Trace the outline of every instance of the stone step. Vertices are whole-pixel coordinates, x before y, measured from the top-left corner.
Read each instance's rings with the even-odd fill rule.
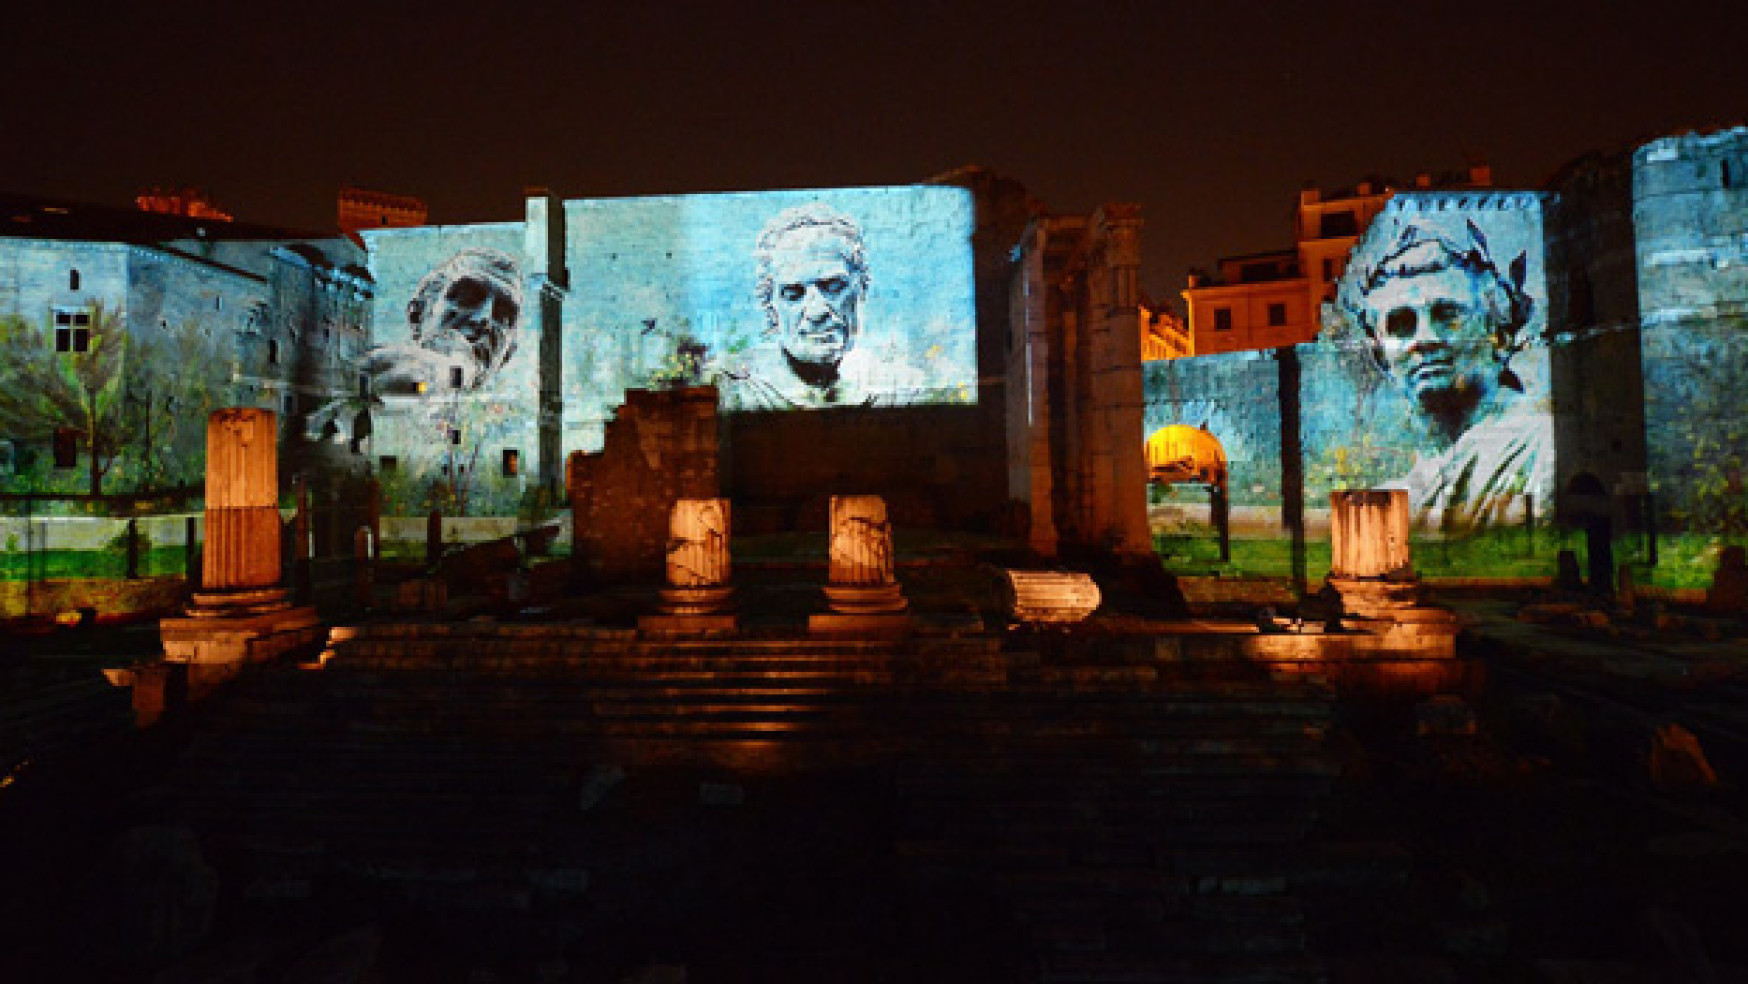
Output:
[[[1037,980],[1042,984],[1322,984],[1327,978],[1319,961],[1306,954],[1260,954],[1241,959],[1225,953],[1216,958],[1160,954],[1088,950],[1077,952],[1052,952],[1039,962]]]
[[[4,771],[29,758],[69,747],[98,736],[126,732],[132,725],[131,699],[127,690],[114,687],[102,676],[36,686],[22,692],[9,693],[0,698],[0,771]]]

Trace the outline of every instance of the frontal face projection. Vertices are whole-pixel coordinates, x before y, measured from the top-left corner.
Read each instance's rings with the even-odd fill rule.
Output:
[[[1373,362],[1406,397],[1423,428],[1426,442],[1405,481],[1421,518],[1447,528],[1469,528],[1514,519],[1552,489],[1552,424],[1545,405],[1545,378],[1538,374],[1530,392],[1511,362],[1526,346],[1536,304],[1525,288],[1528,252],[1521,252],[1503,269],[1495,263],[1486,237],[1471,219],[1458,238],[1420,223],[1406,224],[1371,257],[1358,257],[1338,296],[1339,313],[1360,330]]]
[[[870,276],[862,230],[854,220],[819,202],[784,210],[769,221],[758,236],[754,250],[757,300],[766,317],[765,340],[753,349],[745,363],[727,369],[727,402],[732,408],[765,410],[838,406],[894,406],[918,401],[923,381],[922,372],[902,359],[872,357],[857,348]]]
[[[822,379],[832,377],[854,344],[859,328],[859,308],[868,283],[859,229],[845,220],[826,216],[823,224],[781,224],[761,238],[759,248],[761,302],[781,345],[797,371]]]

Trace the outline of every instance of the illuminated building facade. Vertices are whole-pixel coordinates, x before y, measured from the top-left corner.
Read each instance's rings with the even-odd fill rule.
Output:
[[[302,432],[309,411],[358,386],[357,359],[366,346],[370,285],[359,250],[347,241],[191,216],[10,197],[0,199],[6,234],[0,238],[0,341],[7,381],[0,402],[0,481],[8,492],[118,494],[198,485],[204,471],[204,419],[212,409],[235,405],[271,408],[281,415],[282,437]],[[296,466],[330,471],[351,456],[351,447],[289,449]]]
[[[1301,190],[1295,214],[1295,247],[1288,249],[1220,258],[1215,275],[1191,274],[1184,296],[1191,352],[1200,356],[1243,350],[1261,350],[1311,341],[1320,329],[1320,306],[1333,298],[1335,288],[1346,268],[1348,255],[1397,189],[1381,180],[1367,180],[1351,188],[1325,192],[1313,186]],[[1477,165],[1463,174],[1417,175],[1412,191],[1490,187],[1491,170]]]
[[[1638,565],[1661,577],[1674,564],[1709,565],[1720,538],[1748,533],[1743,473],[1748,443],[1739,408],[1748,378],[1748,262],[1748,195],[1741,186],[1748,128],[1666,137],[1611,155],[1591,155],[1568,166],[1543,192],[1468,188],[1394,191],[1354,243],[1344,270],[1324,289],[1315,341],[1147,365],[1147,433],[1179,425],[1202,429],[1218,440],[1226,460],[1234,529],[1304,543],[1322,536],[1330,491],[1348,487],[1407,487],[1421,535],[1481,544],[1469,562],[1477,575],[1520,569],[1525,557],[1576,546],[1589,555],[1593,578],[1611,578],[1614,562]]]

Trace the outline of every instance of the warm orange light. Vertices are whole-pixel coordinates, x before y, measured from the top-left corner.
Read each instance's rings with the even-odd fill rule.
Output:
[[[1206,430],[1185,425],[1169,425],[1158,430],[1148,437],[1145,451],[1151,480],[1163,482],[1199,482],[1209,484],[1224,484],[1226,472],[1226,459],[1219,440]]]

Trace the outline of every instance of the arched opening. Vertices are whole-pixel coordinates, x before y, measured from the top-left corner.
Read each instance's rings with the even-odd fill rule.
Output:
[[[1224,486],[1226,481],[1226,456],[1218,439],[1204,429],[1185,425],[1170,425],[1154,431],[1146,440],[1146,455],[1150,481],[1166,484],[1187,483]]]
[[[1157,490],[1179,485],[1200,485],[1208,489],[1209,520],[1216,533],[1221,563],[1231,562],[1229,502],[1227,492],[1227,460],[1223,447],[1217,438],[1204,428],[1179,424],[1162,427],[1147,437],[1145,448],[1150,486]]]

